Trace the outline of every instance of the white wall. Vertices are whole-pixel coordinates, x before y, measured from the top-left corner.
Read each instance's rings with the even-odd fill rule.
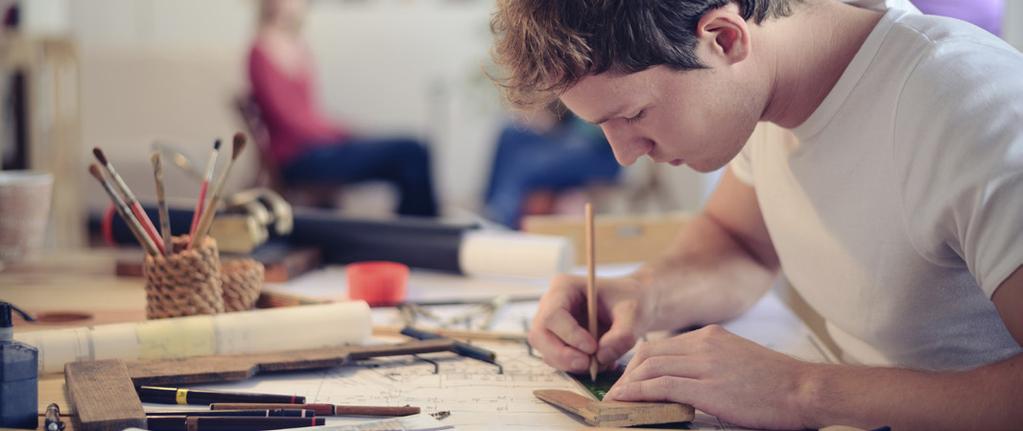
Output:
[[[1023,0],[1005,0],[1005,16],[1003,30],[1003,37],[1009,42],[1019,49],[1023,50]]]
[[[321,2],[312,3],[306,34],[318,62],[323,107],[332,115],[367,133],[415,135],[431,141],[438,187],[444,201],[458,205],[471,205],[481,189],[500,115],[496,92],[479,72],[488,55],[490,2]],[[245,63],[257,2],[253,0],[94,0],[70,3],[71,31],[79,46],[82,65],[83,152],[100,144],[144,197],[152,188],[148,165],[148,147],[153,137],[166,137],[190,144],[189,151],[196,160],[203,160],[213,137],[228,136],[241,126],[230,104],[231,98],[246,88]],[[194,197],[195,186],[176,174],[168,186],[170,194],[183,198]],[[93,206],[103,204],[101,189],[89,182],[88,197]],[[250,166],[235,173],[235,187],[248,181],[253,173]],[[255,164],[251,153],[247,163]]]

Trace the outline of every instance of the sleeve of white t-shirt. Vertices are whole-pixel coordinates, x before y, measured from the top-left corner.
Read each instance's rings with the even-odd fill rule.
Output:
[[[753,186],[754,183],[753,178],[751,155],[753,144],[752,142],[747,142],[742,151],[733,158],[729,165],[729,166],[733,173],[739,180],[748,185]]]
[[[913,243],[924,257],[936,263],[948,265],[966,265],[989,298],[1007,277],[1023,264],[1023,148],[1023,56],[1007,45],[989,41],[968,39],[934,48],[923,54],[918,65],[906,80],[895,117],[893,167],[903,201],[903,216]]]

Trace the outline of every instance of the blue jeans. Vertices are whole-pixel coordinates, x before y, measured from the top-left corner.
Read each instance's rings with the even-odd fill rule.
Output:
[[[572,131],[546,136],[515,125],[505,128],[500,135],[485,199],[487,214],[497,221],[510,227],[518,227],[526,197],[533,191],[544,189],[556,192],[598,181],[614,181],[620,169],[608,144],[600,134],[567,136]]]
[[[414,139],[402,138],[350,138],[335,142],[319,144],[282,169],[283,180],[292,185],[311,184],[346,184],[372,180],[382,180],[397,186],[401,199],[397,209],[398,214],[417,216],[436,216],[438,212],[432,182],[429,152],[426,147]]]

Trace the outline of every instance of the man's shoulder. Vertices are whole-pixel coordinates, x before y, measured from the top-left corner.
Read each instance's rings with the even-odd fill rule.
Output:
[[[941,54],[953,52],[957,50],[970,50],[1006,52],[1018,55],[1019,51],[998,37],[983,29],[965,21],[947,17],[909,13],[905,13],[897,18],[889,37],[894,45],[901,47],[908,43],[914,44],[918,49],[922,48],[921,53]]]

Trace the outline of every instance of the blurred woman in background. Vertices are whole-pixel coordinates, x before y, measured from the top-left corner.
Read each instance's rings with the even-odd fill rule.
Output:
[[[381,138],[357,136],[346,125],[327,119],[316,104],[316,82],[312,55],[302,38],[301,32],[307,7],[305,0],[263,0],[260,4],[258,32],[250,50],[248,69],[252,93],[269,133],[271,156],[280,170],[281,179],[288,185],[335,185],[382,179],[396,186],[401,196],[397,211],[401,215],[434,216],[438,213],[432,184],[429,154],[424,144],[409,138]]]

